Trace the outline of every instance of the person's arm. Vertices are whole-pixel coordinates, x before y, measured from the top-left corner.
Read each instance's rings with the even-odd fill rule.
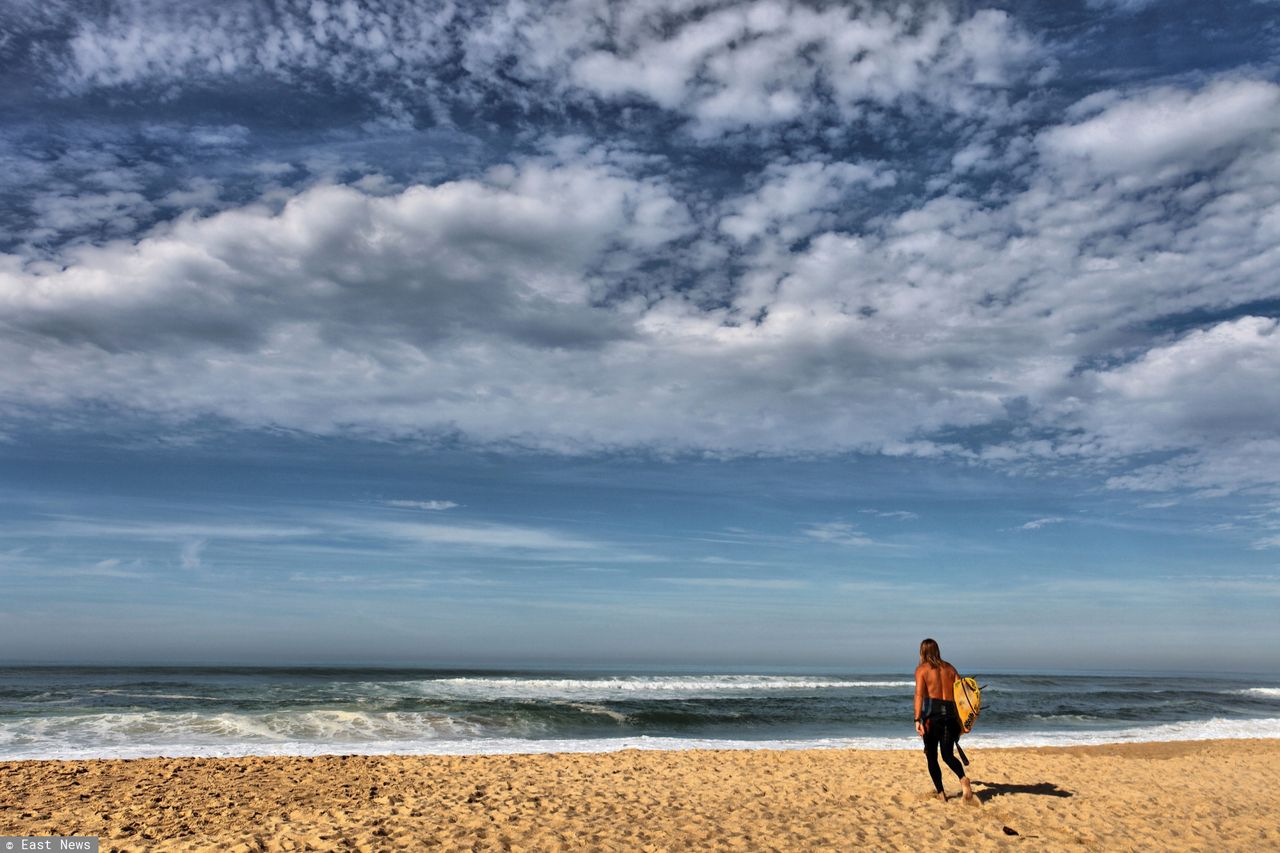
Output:
[[[921,718],[923,703],[927,694],[926,692],[925,671],[923,666],[918,666],[915,673],[915,687],[914,706],[915,728],[920,737],[924,735],[924,727]]]

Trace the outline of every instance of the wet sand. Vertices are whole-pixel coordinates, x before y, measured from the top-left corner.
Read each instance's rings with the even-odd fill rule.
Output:
[[[645,850],[904,850],[1241,850],[1280,849],[1280,740],[1211,741],[1062,748],[983,749],[976,737],[967,746],[978,804],[933,801],[922,755],[914,751],[710,751],[488,756],[359,756],[0,762],[0,835],[97,835],[104,850]],[[949,792],[959,795],[957,780],[947,771]]]

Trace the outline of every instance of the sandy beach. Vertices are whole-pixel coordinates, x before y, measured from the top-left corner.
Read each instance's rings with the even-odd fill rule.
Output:
[[[1280,788],[1275,784],[1280,740],[1182,742],[1063,748],[971,749],[971,774],[981,805],[932,801],[923,759],[915,751],[711,751],[479,756],[353,756],[0,762],[0,834],[98,835],[104,850],[621,850],[849,850],[857,846],[898,850],[999,848],[1116,850],[1121,849],[1251,850],[1280,848]]]

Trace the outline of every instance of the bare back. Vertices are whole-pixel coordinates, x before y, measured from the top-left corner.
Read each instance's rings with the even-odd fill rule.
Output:
[[[954,667],[944,661],[940,667],[924,662],[918,665],[915,672],[915,715],[917,719],[920,717],[925,698],[947,701],[954,701],[954,682],[959,676]]]

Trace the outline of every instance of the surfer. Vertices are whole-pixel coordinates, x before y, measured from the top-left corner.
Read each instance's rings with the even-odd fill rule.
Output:
[[[974,802],[974,795],[963,765],[952,753],[960,733],[960,722],[954,699],[954,684],[959,676],[954,667],[941,658],[938,643],[932,639],[924,639],[920,645],[920,662],[915,671],[915,728],[923,740],[928,769],[939,800],[945,802],[947,798],[943,788],[941,771],[938,760],[938,751],[941,746],[942,759],[961,781],[965,801]]]

